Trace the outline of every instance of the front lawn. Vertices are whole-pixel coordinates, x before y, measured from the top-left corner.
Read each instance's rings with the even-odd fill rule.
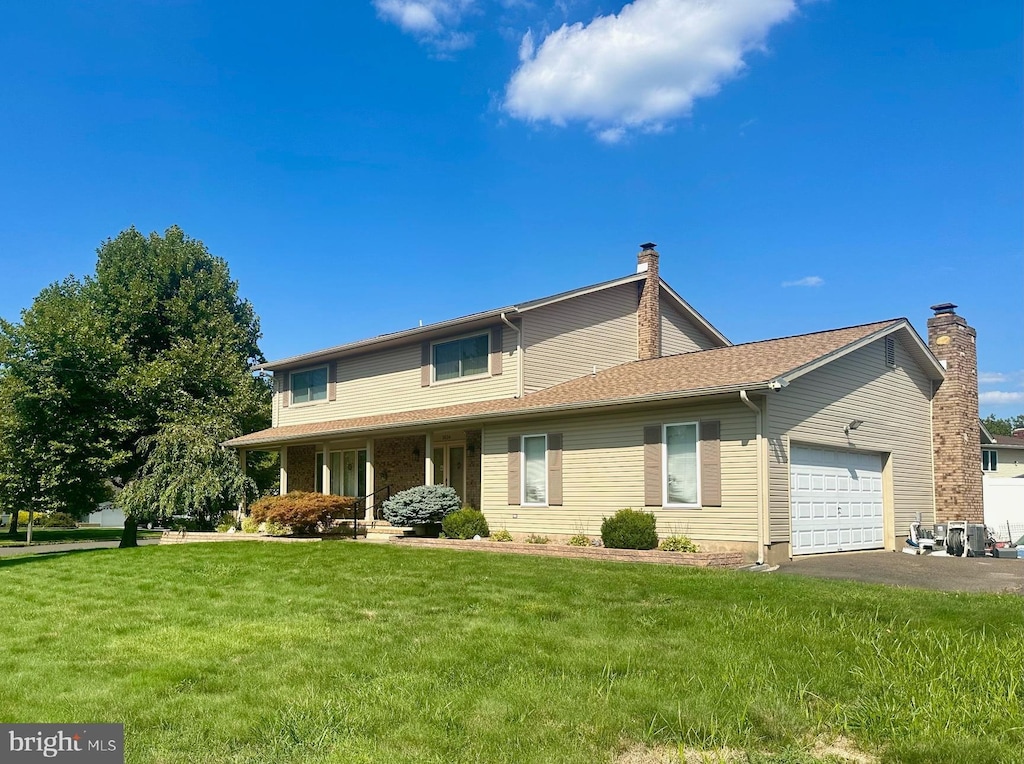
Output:
[[[48,528],[33,528],[33,544],[59,544],[86,541],[119,541],[122,534],[122,528],[76,528],[72,529]],[[6,528],[0,530],[0,547],[19,546],[25,546],[27,542],[27,532],[22,526],[14,536],[9,535]],[[137,533],[139,538],[159,537],[160,533],[141,530]]]
[[[125,722],[129,762],[573,762],[654,761],[643,750],[740,748],[754,761],[811,762],[807,749],[840,736],[885,762],[1015,761],[1024,747],[1024,599],[1011,595],[960,595],[744,573],[390,547],[346,542],[287,545],[234,542],[158,547],[0,560],[0,641],[5,659],[0,678],[0,719],[6,722]]]

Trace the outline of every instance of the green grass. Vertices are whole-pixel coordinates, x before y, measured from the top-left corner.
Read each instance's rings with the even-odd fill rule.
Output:
[[[742,749],[757,761],[807,762],[810,743],[842,734],[886,762],[1012,761],[1024,745],[1024,600],[1016,596],[950,594],[755,574],[328,542],[296,545],[235,542],[102,551],[0,560],[0,641],[5,659],[0,678],[0,718],[7,722],[124,721],[130,762],[607,762],[633,746]]]
[[[122,530],[118,528],[92,528],[58,529],[33,528],[33,544],[52,544],[69,543],[85,541],[116,541],[121,538]],[[27,542],[25,529],[19,530],[13,537],[7,533],[7,529],[0,529],[0,547],[25,546]],[[141,530],[137,533],[139,538],[159,537],[159,532],[149,532]]]

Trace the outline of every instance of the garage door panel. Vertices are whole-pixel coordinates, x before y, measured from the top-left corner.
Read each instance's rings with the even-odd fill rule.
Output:
[[[803,554],[884,547],[881,456],[840,450],[794,446],[792,452],[791,477],[791,510],[793,554]]]

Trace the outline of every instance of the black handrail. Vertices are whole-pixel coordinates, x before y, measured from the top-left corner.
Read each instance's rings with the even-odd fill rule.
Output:
[[[391,485],[389,484],[382,488],[378,489],[371,493],[357,498],[352,506],[353,514],[353,539],[358,539],[358,518],[360,514],[365,514],[367,504],[367,500],[375,497],[379,494],[384,494],[383,502],[391,497]],[[374,520],[380,519],[378,516],[378,503],[375,499],[373,502],[374,514]]]

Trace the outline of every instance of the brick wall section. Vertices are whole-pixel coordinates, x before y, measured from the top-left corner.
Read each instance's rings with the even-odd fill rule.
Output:
[[[303,491],[314,492],[316,487],[316,446],[312,445],[288,446],[287,466],[288,480],[288,491]]]
[[[463,499],[463,503],[479,510],[481,504],[481,430],[466,431],[466,495]]]
[[[976,349],[976,331],[960,316],[951,312],[937,314],[928,320],[928,346],[940,361],[945,361],[946,377],[937,390],[933,400],[932,413],[936,522],[955,520],[984,523],[981,452],[980,448],[978,388]]]
[[[637,314],[638,360],[647,360],[661,357],[660,285],[659,272],[659,254],[654,248],[654,244],[644,245],[638,256],[638,264],[647,264],[646,280],[642,283]]]
[[[393,493],[425,484],[425,435],[375,439],[374,447],[375,488],[379,490],[390,484]],[[414,449],[418,454],[414,455]]]
[[[466,541],[447,539],[426,539],[410,537],[393,537],[391,542],[405,546],[424,546],[430,548],[445,548],[477,551],[534,555],[539,556],[574,558],[622,562],[634,562],[701,567],[738,568],[747,564],[741,552],[694,553],[663,552],[655,550],[635,550],[577,547],[562,545],[521,544],[512,542]]]

